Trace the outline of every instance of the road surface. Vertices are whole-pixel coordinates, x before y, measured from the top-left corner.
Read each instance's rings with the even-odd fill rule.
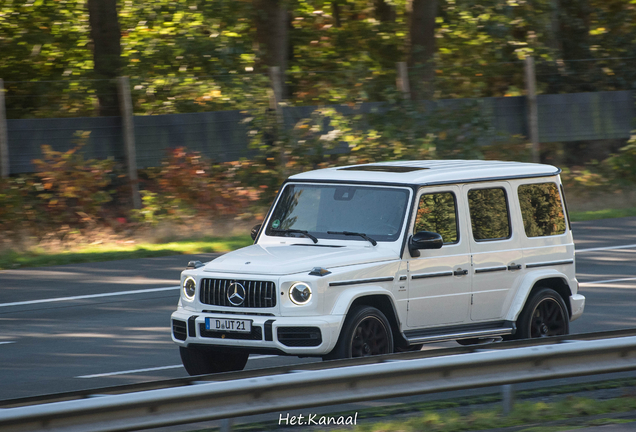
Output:
[[[170,315],[175,308],[179,294],[177,288],[179,273],[190,259],[210,260],[215,254],[189,255],[4,271],[0,273],[0,400],[66,391],[186,376],[176,347],[170,339]],[[583,317],[571,324],[571,334],[636,327],[636,223],[636,217],[573,223],[577,253],[577,274],[588,303]],[[259,368],[318,360],[292,357],[252,356],[246,368]]]

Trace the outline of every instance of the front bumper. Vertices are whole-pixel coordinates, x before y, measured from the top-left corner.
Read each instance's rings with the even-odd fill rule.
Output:
[[[280,354],[306,356],[321,356],[329,353],[336,344],[344,315],[332,315],[308,317],[289,317],[246,315],[233,315],[218,313],[199,313],[180,308],[172,314],[172,340],[180,346],[203,345],[227,348],[236,348],[256,353],[262,353],[275,352]],[[205,329],[205,317],[217,319],[244,319],[252,321],[252,333],[222,333],[211,331]]]
[[[574,295],[570,296],[570,303],[572,314],[570,321],[573,321],[579,318],[583,313],[585,305],[585,297],[579,294]]]

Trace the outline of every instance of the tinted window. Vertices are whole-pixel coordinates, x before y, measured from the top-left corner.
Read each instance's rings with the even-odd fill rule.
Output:
[[[552,183],[541,183],[539,184],[520,185],[518,189],[518,194],[525,232],[528,237],[536,237],[557,235],[565,233],[565,219],[560,195],[556,184]]]
[[[449,192],[441,193],[423,194],[420,199],[417,212],[414,233],[421,231],[428,231],[437,233],[442,236],[444,243],[457,243],[458,237],[455,195]]]
[[[279,230],[305,230],[318,238],[333,238],[366,241],[362,238],[328,233],[345,231],[363,233],[378,241],[394,241],[399,238],[409,198],[409,191],[403,188],[301,184],[288,184],[283,191],[266,228],[266,235],[271,236],[286,236]]]
[[[468,196],[473,236],[476,241],[502,239],[509,238],[511,234],[507,201],[505,190],[501,188],[492,188],[490,189],[475,189],[468,192]]]

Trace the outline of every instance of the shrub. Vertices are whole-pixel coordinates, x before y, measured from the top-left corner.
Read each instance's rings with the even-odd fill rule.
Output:
[[[80,142],[76,147],[65,152],[53,151],[50,146],[42,146],[43,159],[33,161],[39,171],[33,175],[21,175],[0,180],[0,227],[6,235],[19,235],[25,233],[38,236],[54,231],[64,235],[63,227],[83,228],[104,220],[106,213],[104,204],[112,201],[116,191],[108,188],[113,184],[115,162],[111,160],[87,160],[79,153],[84,143]],[[86,139],[88,134],[82,134],[81,138]]]
[[[191,152],[184,148],[171,149],[159,168],[147,170],[145,175],[148,179],[145,183],[146,190],[142,190],[143,209],[132,212],[136,219],[153,225],[162,219],[178,220],[195,216],[201,216],[209,218],[222,217],[231,217],[244,212],[258,199],[258,190],[245,187],[240,181],[239,175],[247,164],[239,162],[216,164],[198,152]]]

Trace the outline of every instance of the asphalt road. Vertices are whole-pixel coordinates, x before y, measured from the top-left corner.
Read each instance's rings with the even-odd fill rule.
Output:
[[[185,376],[176,347],[171,341],[169,319],[178,299],[178,277],[187,262],[192,259],[209,260],[214,254],[180,256],[4,271],[0,272],[0,400],[58,392]],[[577,251],[577,274],[588,303],[583,317],[571,324],[571,333],[580,333],[636,327],[636,225],[636,217],[573,224]],[[248,368],[259,368],[318,360],[291,357],[255,356],[248,363]]]

